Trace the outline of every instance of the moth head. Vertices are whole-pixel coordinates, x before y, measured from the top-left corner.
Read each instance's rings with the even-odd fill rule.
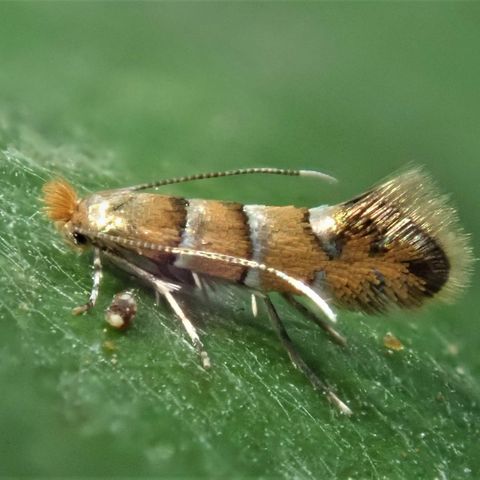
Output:
[[[80,201],[74,189],[66,180],[60,178],[47,182],[43,187],[43,193],[44,211],[47,217],[54,222],[56,226],[70,244],[77,247],[85,247],[88,243],[88,239],[76,230],[76,216],[78,218]]]

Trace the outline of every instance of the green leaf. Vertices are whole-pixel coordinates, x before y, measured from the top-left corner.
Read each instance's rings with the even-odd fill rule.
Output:
[[[464,297],[454,306],[435,305],[418,312],[397,312],[386,317],[370,317],[339,311],[339,329],[349,340],[346,350],[331,343],[320,329],[275,298],[282,318],[304,357],[335,389],[355,413],[350,419],[338,414],[292,365],[271,329],[265,311],[252,319],[247,292],[224,287],[208,301],[192,297],[187,310],[199,327],[214,368],[205,373],[176,317],[134,278],[108,267],[97,308],[83,317],[72,317],[71,308],[85,301],[90,288],[91,256],[72,251],[41,213],[41,186],[58,174],[72,182],[81,194],[176,175],[251,166],[319,169],[340,177],[338,188],[309,179],[252,177],[204,181],[165,189],[165,193],[257,203],[315,205],[346,200],[414,158],[431,171],[447,192],[451,191],[466,230],[480,237],[477,184],[479,176],[478,95],[478,7],[473,4],[154,4],[57,4],[11,3],[0,8],[0,324],[0,476],[112,476],[236,478],[479,478],[478,453],[480,399],[477,314],[478,274]],[[108,328],[102,316],[113,295],[129,286],[137,289],[140,309],[131,329],[121,334]],[[402,351],[388,350],[383,339],[389,331],[403,343]]]

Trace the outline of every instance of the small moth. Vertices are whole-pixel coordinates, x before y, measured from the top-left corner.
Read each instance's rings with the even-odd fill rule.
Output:
[[[458,225],[455,212],[437,192],[430,178],[420,169],[413,169],[390,179],[348,201],[336,205],[308,208],[289,206],[244,205],[232,202],[185,198],[143,192],[167,185],[195,180],[247,174],[273,174],[306,177],[335,181],[332,177],[317,171],[268,168],[250,168],[180,177],[118,189],[101,191],[79,199],[71,185],[62,179],[50,181],[43,188],[46,213],[71,244],[93,249],[93,286],[87,303],[72,310],[77,315],[89,310],[96,304],[102,275],[102,257],[133,274],[153,289],[157,297],[163,297],[181,322],[198,353],[205,368],[210,366],[210,360],[196,329],[177,299],[191,288],[203,288],[204,283],[227,280],[250,289],[252,296],[252,311],[257,314],[258,302],[263,303],[274,328],[295,366],[345,415],[352,411],[306,363],[296,349],[269,296],[270,292],[278,292],[295,308],[322,328],[338,343],[344,345],[346,340],[330,325],[337,320],[332,305],[366,313],[384,312],[394,307],[416,308],[433,298],[449,301],[467,283],[472,262],[472,255],[467,236]],[[297,296],[308,297],[314,305],[306,306]],[[120,317],[126,314],[122,304]]]

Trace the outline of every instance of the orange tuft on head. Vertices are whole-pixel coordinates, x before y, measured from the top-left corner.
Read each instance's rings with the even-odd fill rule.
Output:
[[[45,210],[48,217],[53,221],[66,223],[71,219],[77,205],[77,196],[72,186],[65,179],[56,179],[46,183],[43,187]]]

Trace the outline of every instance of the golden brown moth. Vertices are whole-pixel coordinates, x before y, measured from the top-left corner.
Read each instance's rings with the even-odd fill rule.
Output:
[[[78,246],[93,248],[93,286],[87,303],[72,310],[76,314],[84,313],[96,304],[102,273],[101,258],[105,258],[150,285],[157,296],[163,296],[182,323],[206,369],[212,364],[195,328],[176,298],[192,285],[202,288],[203,279],[223,279],[246,287],[252,291],[252,311],[257,314],[257,300],[264,303],[272,324],[295,366],[343,413],[350,414],[351,410],[305,362],[296,349],[269,296],[269,292],[278,292],[294,307],[329,333],[333,340],[343,345],[346,340],[328,323],[337,321],[332,305],[368,313],[383,312],[395,307],[416,308],[433,298],[449,302],[468,281],[472,260],[468,237],[458,225],[456,213],[438,193],[431,179],[420,169],[413,169],[390,179],[348,201],[335,205],[310,208],[287,206],[246,205],[216,200],[190,199],[144,192],[167,185],[195,180],[247,174],[271,174],[312,177],[334,182],[332,177],[316,171],[267,168],[250,168],[180,177],[118,189],[101,191],[80,199],[70,184],[62,179],[50,181],[43,188],[46,214],[70,242]],[[137,306],[132,303],[129,311],[119,296],[115,299],[107,316],[117,326],[123,320],[114,315],[116,309],[129,321]],[[308,297],[317,308],[317,313],[296,299],[298,295]]]

